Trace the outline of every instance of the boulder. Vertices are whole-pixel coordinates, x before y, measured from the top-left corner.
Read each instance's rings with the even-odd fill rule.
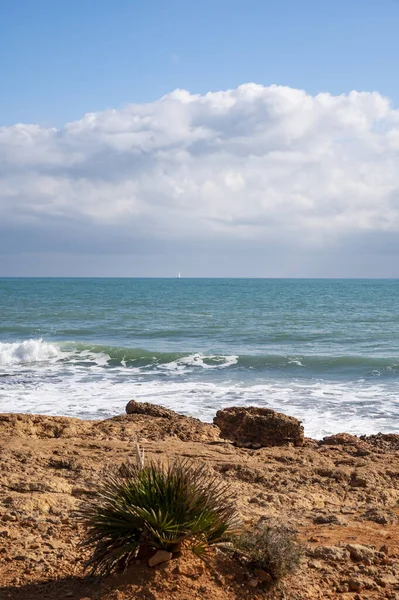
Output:
[[[130,437],[139,435],[141,439],[156,440],[158,441],[170,438],[179,439],[183,441],[202,442],[206,442],[217,441],[219,434],[219,429],[210,423],[204,423],[198,419],[180,414],[172,410],[150,403],[131,400],[126,407],[126,415],[121,415],[105,421],[99,422],[103,432],[112,435],[115,429],[115,432],[120,431],[120,424],[123,424],[124,435]]]
[[[217,412],[213,422],[220,428],[220,437],[226,439],[232,440],[239,447],[257,448],[261,447],[284,446],[292,444],[296,446],[302,446],[304,441],[304,431],[300,421],[294,418],[267,408],[249,407],[230,407]]]
[[[320,444],[333,445],[346,445],[355,446],[360,444],[360,439],[356,436],[351,434],[345,433],[338,433],[330,436],[324,437]]]
[[[138,402],[133,399],[128,402],[125,409],[127,414],[134,414],[147,415],[153,417],[167,418],[170,419],[174,417],[178,416],[176,412],[158,405],[146,402]]]

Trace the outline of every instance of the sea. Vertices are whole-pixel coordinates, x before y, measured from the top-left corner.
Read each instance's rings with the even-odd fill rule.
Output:
[[[255,279],[191,279],[182,277],[169,279],[0,278],[0,412],[31,413],[72,416],[87,419],[102,419],[123,413],[127,402],[132,399],[160,404],[184,414],[211,421],[219,409],[230,406],[257,406],[268,407],[299,418],[304,423],[305,435],[318,439],[342,431],[358,434],[399,431],[399,280]]]

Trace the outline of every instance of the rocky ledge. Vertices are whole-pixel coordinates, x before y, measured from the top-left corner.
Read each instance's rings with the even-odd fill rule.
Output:
[[[354,436],[342,433],[317,441],[304,438],[300,423],[295,419],[269,411],[259,413],[259,409],[230,409],[218,414],[213,425],[180,415],[162,407],[131,401],[126,409],[129,414],[102,421],[83,421],[72,418],[6,414],[0,416],[0,600],[58,600],[66,597],[87,600],[169,599],[182,600],[197,598],[217,600],[256,598],[306,600],[326,598],[381,599],[399,599],[399,435]],[[148,459],[182,456],[205,463],[217,476],[229,483],[244,524],[251,525],[259,521],[286,524],[297,531],[305,551],[299,572],[269,591],[258,589],[237,566],[233,566],[221,553],[214,552],[206,564],[189,555],[153,568],[139,564],[123,575],[96,582],[84,577],[82,567],[85,556],[79,545],[82,533],[73,513],[100,479],[104,468],[134,457],[136,440],[144,447]]]

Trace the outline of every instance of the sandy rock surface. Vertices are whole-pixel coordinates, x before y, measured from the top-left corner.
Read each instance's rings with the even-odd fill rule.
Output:
[[[199,598],[213,600],[259,598],[304,600],[328,598],[379,599],[399,599],[399,435],[379,435],[352,439],[342,434],[323,442],[305,439],[302,447],[286,446],[253,449],[239,448],[220,438],[218,427],[178,415],[153,416],[135,413],[102,421],[81,421],[77,419],[31,415],[0,415],[0,600],[60,600],[65,598],[109,600],[159,600]],[[206,565],[192,555],[185,555],[150,568],[145,564],[134,565],[127,573],[97,583],[85,577],[83,571],[84,553],[78,546],[83,533],[73,514],[100,479],[104,468],[134,458],[136,440],[145,448],[147,460],[181,456],[206,463],[211,471],[229,483],[243,521],[248,527],[258,521],[286,523],[297,530],[306,551],[298,572],[270,591],[253,588],[245,572],[219,552],[214,552]]]

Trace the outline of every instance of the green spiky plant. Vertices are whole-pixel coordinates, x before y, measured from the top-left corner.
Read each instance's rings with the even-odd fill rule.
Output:
[[[106,475],[98,492],[79,512],[86,528],[86,536],[81,545],[93,551],[86,565],[93,575],[103,576],[115,571],[126,569],[133,560],[139,557],[148,557],[158,549],[176,552],[183,547],[191,548],[197,554],[204,553],[210,545],[218,543],[230,532],[237,529],[237,516],[229,487],[215,477],[208,474],[203,466],[196,466],[189,461],[178,460],[164,466],[160,463],[151,463],[147,466],[128,463]]]

